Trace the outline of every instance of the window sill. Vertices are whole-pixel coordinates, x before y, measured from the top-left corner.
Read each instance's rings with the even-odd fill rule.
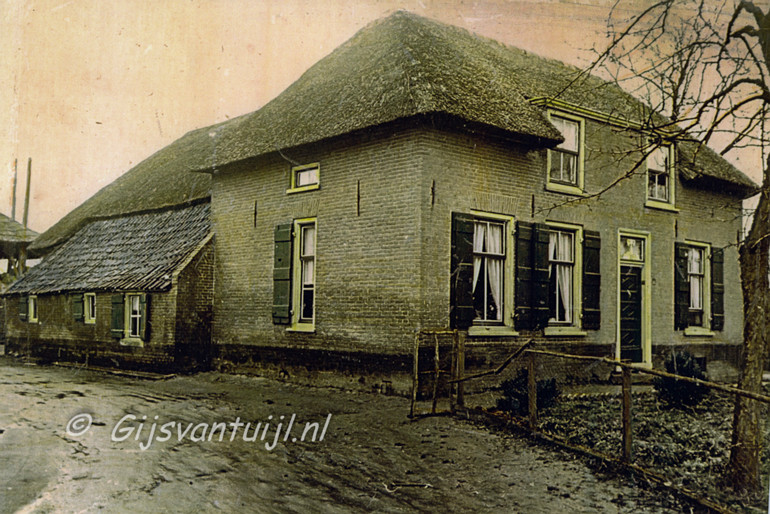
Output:
[[[709,329],[702,327],[692,326],[694,327],[687,327],[684,331],[684,335],[687,336],[713,337],[716,334]]]
[[[587,332],[573,326],[549,326],[544,328],[544,335],[548,337],[560,336],[583,337],[587,335]]]
[[[124,338],[120,340],[120,345],[122,346],[135,347],[140,347],[140,348],[144,346],[144,344],[142,340],[138,338],[134,338],[128,337],[129,338]]]
[[[587,196],[587,193],[580,188],[580,187],[557,183],[551,182],[547,182],[545,188],[548,191],[567,194],[578,196]]]
[[[507,326],[482,326],[478,325],[469,327],[468,332],[468,336],[519,336],[518,332],[511,327]]]
[[[286,328],[286,332],[310,333],[315,333],[315,326],[312,324],[301,324],[297,323],[299,324],[294,324]]]
[[[83,322],[85,323],[83,324],[88,325],[95,325],[96,323],[96,321],[94,320],[87,320]]]
[[[298,193],[315,190],[319,189],[320,185],[316,183],[317,184],[313,184],[305,186],[287,189],[285,194],[291,194]]]
[[[648,199],[645,204],[645,207],[660,210],[677,213],[681,211],[670,203],[654,200],[650,200]]]

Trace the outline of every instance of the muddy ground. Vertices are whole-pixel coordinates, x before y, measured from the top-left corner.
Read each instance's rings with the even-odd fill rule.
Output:
[[[681,512],[690,510],[667,493],[626,478],[600,474],[572,455],[531,443],[527,439],[447,417],[407,419],[408,401],[402,398],[299,386],[257,377],[210,373],[159,380],[143,380],[78,369],[29,365],[0,356],[0,512],[373,512],[442,511],[470,512]],[[252,423],[246,430],[247,439],[255,434],[255,422],[262,422],[255,442],[243,441],[244,426],[210,429],[214,423]],[[306,423],[319,423],[312,442],[313,425],[300,441]],[[289,436],[283,435],[293,413],[296,417]],[[276,440],[276,420],[284,423]],[[261,441],[266,421],[271,424]]]

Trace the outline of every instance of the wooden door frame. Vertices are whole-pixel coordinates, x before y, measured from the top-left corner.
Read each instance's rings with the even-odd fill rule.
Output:
[[[615,359],[619,361],[621,357],[621,337],[620,333],[621,317],[621,265],[633,265],[642,267],[641,281],[641,312],[642,318],[641,322],[642,364],[647,367],[652,367],[651,322],[651,236],[649,232],[630,229],[618,229],[615,249],[617,258],[615,270],[616,276],[616,330]],[[620,255],[621,237],[630,237],[644,240],[644,250],[642,262],[622,260]]]

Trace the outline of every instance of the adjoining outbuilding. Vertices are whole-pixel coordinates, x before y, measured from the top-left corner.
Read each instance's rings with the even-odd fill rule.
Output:
[[[190,204],[90,221],[10,287],[6,295],[8,349],[49,360],[69,360],[99,365],[160,370],[185,369],[208,366],[211,357],[210,330],[212,311],[213,249],[208,200],[200,200]]]

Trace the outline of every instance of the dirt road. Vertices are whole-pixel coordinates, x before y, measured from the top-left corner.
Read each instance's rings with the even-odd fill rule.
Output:
[[[568,454],[530,444],[526,439],[493,432],[471,423],[444,417],[408,421],[406,399],[299,386],[260,378],[209,373],[157,381],[128,378],[69,368],[29,366],[0,356],[0,512],[397,512],[420,511],[494,512],[679,512],[682,508],[666,494],[635,486],[630,480],[596,475],[585,464]]]

